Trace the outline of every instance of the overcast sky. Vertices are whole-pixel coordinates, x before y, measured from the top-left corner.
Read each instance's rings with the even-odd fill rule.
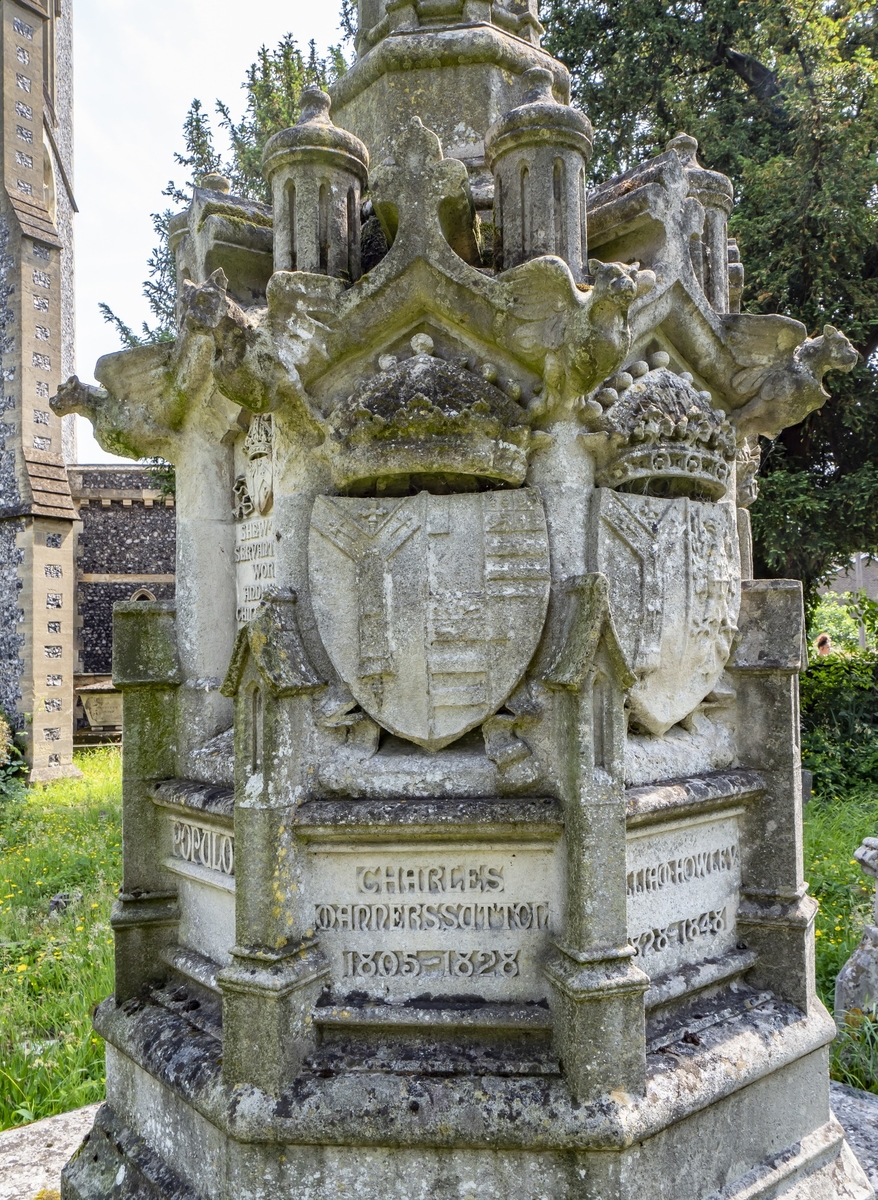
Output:
[[[173,151],[182,149],[181,126],[191,100],[197,97],[211,110],[217,97],[229,103],[236,117],[243,111],[242,81],[261,44],[275,46],[284,34],[291,31],[304,48],[312,37],[321,51],[340,40],[337,0],[256,0],[252,7],[237,0],[154,0],[148,5],[126,0],[76,0],[74,7],[75,45],[75,194],[80,211],[76,220],[77,372],[83,381],[92,381],[96,358],[120,347],[115,331],[102,320],[97,305],[104,300],[134,329],[150,316],[141,293],[146,259],[155,241],[149,215],[168,204],[160,193],[171,177],[181,182],[185,174],[174,164]],[[87,421],[78,417],[79,462],[116,461],[97,446]]]

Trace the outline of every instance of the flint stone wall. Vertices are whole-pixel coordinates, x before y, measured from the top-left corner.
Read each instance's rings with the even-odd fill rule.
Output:
[[[24,559],[24,551],[17,544],[17,534],[25,529],[23,520],[9,520],[0,522],[0,707],[10,715],[14,714],[21,698],[21,675],[24,669],[21,651],[24,645],[24,636],[19,631],[23,615],[20,605],[20,594],[22,586],[19,569]]]
[[[87,467],[71,469],[71,483],[82,523],[77,540],[77,610],[79,621],[79,671],[85,674],[109,674],[112,669],[112,632],[113,604],[128,600],[140,589],[147,589],[157,600],[173,600],[176,586],[168,580],[175,574],[176,540],[176,511],[159,495],[148,469],[133,467]]]

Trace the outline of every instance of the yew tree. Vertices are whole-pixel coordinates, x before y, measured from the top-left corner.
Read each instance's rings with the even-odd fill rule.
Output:
[[[596,182],[662,150],[668,139],[683,130],[699,139],[701,162],[730,176],[737,192],[730,233],[738,239],[746,271],[745,310],[784,313],[797,317],[814,334],[828,321],[846,331],[863,357],[854,373],[827,379],[833,397],[824,408],[762,448],[761,497],[752,511],[759,573],[803,579],[810,597],[817,582],[858,551],[878,551],[878,9],[863,0],[564,0],[543,0],[542,17],[548,28],[547,46],[571,68],[576,98],[596,126],[594,178]]]

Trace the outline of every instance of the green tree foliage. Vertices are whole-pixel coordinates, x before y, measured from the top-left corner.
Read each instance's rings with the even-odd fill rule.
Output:
[[[812,597],[814,583],[849,559],[852,552],[878,550],[878,113],[878,10],[867,0],[725,0],[549,0],[542,6],[551,48],[572,70],[576,97],[596,127],[594,176],[601,180],[663,149],[667,140],[683,129],[699,139],[701,161],[733,178],[738,201],[729,232],[738,238],[747,274],[744,308],[754,312],[784,312],[799,318],[813,334],[827,321],[845,330],[863,357],[852,375],[829,377],[833,398],[823,409],[764,447],[760,499],[752,512],[757,556],[761,573],[802,578]]]
[[[217,147],[217,132],[200,99],[193,100],[182,125],[184,152],[174,154],[175,161],[188,172],[183,185],[170,180],[163,194],[179,205],[189,204],[192,186],[198,186],[208,174],[224,174],[230,181],[232,194],[263,202],[270,198],[260,165],[265,142],[275,133],[296,123],[300,112],[300,96],[304,87],[315,81],[325,88],[347,68],[340,48],[332,46],[323,58],[311,41],[307,55],[300,50],[292,34],[287,34],[274,49],[260,48],[257,60],[249,68],[242,86],[247,98],[242,120],[235,122],[229,105],[217,99],[215,107],[219,134],[228,145],[225,152]],[[103,317],[115,329],[125,347],[170,340],[175,337],[176,266],[168,242],[168,223],[176,210],[169,208],[152,216],[157,243],[147,262],[148,276],[142,288],[156,324],[143,323],[141,333],[137,333],[105,303],[99,305]]]
[[[307,56],[300,50],[292,34],[287,34],[274,49],[262,47],[255,62],[249,68],[242,86],[247,96],[244,117],[235,123],[228,103],[218,100],[215,106],[220,128],[228,141],[229,151],[226,157],[216,149],[215,135],[211,122],[200,101],[194,100],[184,122],[183,129],[185,152],[175,154],[175,160],[190,173],[184,190],[170,181],[164,193],[182,204],[189,202],[189,190],[211,172],[223,174],[230,180],[232,193],[254,200],[269,202],[269,190],[262,174],[262,152],[267,141],[276,132],[295,124],[300,112],[300,96],[304,87],[314,82],[325,88],[347,68],[340,47],[331,47],[325,57],[318,56],[315,43],[311,41]]]

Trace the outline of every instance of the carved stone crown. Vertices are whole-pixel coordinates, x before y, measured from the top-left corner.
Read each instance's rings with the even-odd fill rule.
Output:
[[[586,422],[602,431],[592,441],[600,464],[596,478],[597,484],[622,491],[669,497],[682,496],[717,501],[724,497],[731,480],[736,453],[735,433],[726,415],[712,407],[710,393],[696,390],[688,373],[677,375],[667,368],[668,356],[659,352],[648,362],[637,362],[607,382],[590,404],[591,419]]]
[[[263,456],[270,455],[272,451],[273,430],[271,417],[263,415],[253,415],[243,449],[246,456],[251,460]]]
[[[521,389],[510,383],[505,391],[497,384],[498,370],[489,363],[474,370],[464,360],[449,361],[434,356],[433,339],[423,333],[412,338],[413,357],[400,361],[394,356],[381,356],[378,374],[337,408],[330,419],[326,447],[336,486],[346,490],[380,489],[392,492],[444,482],[478,488],[480,482],[518,486],[524,481],[532,436],[523,407],[516,401]]]

